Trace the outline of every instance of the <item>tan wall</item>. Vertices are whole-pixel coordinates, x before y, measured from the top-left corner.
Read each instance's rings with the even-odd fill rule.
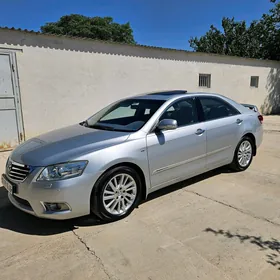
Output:
[[[256,104],[260,108],[267,109],[271,98],[279,105],[280,83],[279,77],[280,69],[280,63],[276,62],[237,58],[148,48],[98,42],[94,41],[51,36],[39,35],[10,30],[0,29],[0,47],[20,49],[17,53],[18,70],[19,74],[24,124],[27,138],[57,128],[84,120],[105,105],[117,99],[131,95],[149,91],[173,89],[186,89],[190,91],[205,91],[221,93],[239,102]],[[211,89],[198,88],[198,79],[199,73],[212,74]],[[259,88],[250,88],[250,76],[260,76]]]

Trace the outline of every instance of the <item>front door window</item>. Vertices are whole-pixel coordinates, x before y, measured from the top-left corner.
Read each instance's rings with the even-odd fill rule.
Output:
[[[191,98],[181,100],[171,105],[160,118],[160,120],[165,119],[173,119],[177,121],[178,127],[194,124],[198,122],[198,117],[195,103],[195,99]]]

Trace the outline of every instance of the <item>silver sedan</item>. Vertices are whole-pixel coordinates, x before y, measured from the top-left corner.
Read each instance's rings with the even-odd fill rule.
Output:
[[[134,97],[115,102],[81,123],[47,133],[27,141],[15,149],[11,154],[6,165],[6,172],[2,176],[2,183],[7,188],[9,198],[13,205],[26,212],[43,218],[56,219],[68,219],[93,213],[105,221],[113,221],[129,215],[135,207],[151,193],[172,184],[222,166],[227,165],[240,172],[248,168],[262,141],[263,133],[262,123],[263,119],[259,112],[247,108],[223,96],[215,94],[191,93],[184,91],[167,91],[153,93]]]

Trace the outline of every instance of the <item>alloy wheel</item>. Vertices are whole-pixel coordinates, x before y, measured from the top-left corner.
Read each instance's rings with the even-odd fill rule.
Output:
[[[110,214],[115,215],[120,215],[128,211],[134,203],[137,196],[137,186],[135,181],[133,177],[124,173],[120,173],[122,174],[118,174],[111,178],[104,189],[102,197],[104,207]]]
[[[242,167],[247,167],[250,163],[252,156],[252,146],[251,144],[247,139],[240,144],[237,156],[238,158],[239,165]]]

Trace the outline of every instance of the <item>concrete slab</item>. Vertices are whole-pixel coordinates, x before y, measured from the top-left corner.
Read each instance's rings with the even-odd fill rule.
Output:
[[[7,159],[8,159],[10,152],[0,152],[0,174],[2,174],[4,172]]]
[[[263,125],[264,123],[264,129],[268,131],[276,131],[280,132],[280,116],[278,115],[274,115],[272,116],[264,116],[264,120]]]
[[[64,279],[163,279],[238,279],[242,280],[257,279],[280,279],[280,213],[279,209],[280,197],[280,133],[271,131],[264,134],[264,141],[250,168],[243,173],[231,173],[226,169],[220,169],[167,188],[154,194],[128,217],[118,222],[109,224],[101,224],[93,218],[88,217],[62,222],[40,220],[17,210],[7,201],[5,189],[0,188],[0,258],[1,279],[51,279],[55,278]]]

